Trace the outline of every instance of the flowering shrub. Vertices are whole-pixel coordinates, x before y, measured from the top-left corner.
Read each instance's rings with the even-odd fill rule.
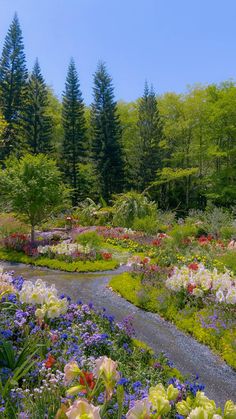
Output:
[[[175,267],[172,274],[170,276],[166,281],[166,286],[171,290],[177,292],[183,289],[187,290],[188,293],[196,297],[202,297],[205,295],[211,296],[215,302],[219,302],[229,304],[236,304],[236,279],[232,277],[230,272],[226,269],[224,273],[219,273],[216,268],[213,271],[207,270],[203,264],[192,263],[188,266],[184,266],[180,268]]]
[[[28,239],[27,235],[26,235],[19,233],[13,233],[11,234],[3,240],[3,242],[4,246],[8,249],[19,251],[24,251],[25,246],[29,243],[29,239]]]

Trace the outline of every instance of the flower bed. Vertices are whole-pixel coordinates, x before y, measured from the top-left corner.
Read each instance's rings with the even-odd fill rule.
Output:
[[[109,260],[83,261],[79,261],[69,262],[61,260],[47,258],[45,257],[40,257],[36,258],[28,256],[23,253],[14,251],[10,251],[5,249],[0,249],[0,260],[4,260],[14,262],[29,264],[36,266],[45,267],[52,269],[60,270],[70,272],[91,272],[112,270],[118,267],[119,263],[115,260]]]
[[[173,322],[182,330],[189,333],[201,342],[208,345],[219,353],[227,363],[236,369],[236,354],[235,350],[236,338],[235,293],[235,282],[229,273],[223,274],[211,273],[203,268],[205,275],[201,276],[187,267],[174,269],[171,276],[167,279],[167,274],[161,270],[156,272],[147,267],[147,265],[139,262],[131,273],[125,273],[112,278],[109,285],[123,297],[137,306],[149,311],[158,313],[165,318]],[[212,289],[212,278],[215,274],[216,281]],[[200,291],[194,293],[195,288]],[[184,280],[185,286],[182,286]],[[199,281],[201,285],[199,288]]]
[[[236,406],[232,401],[228,401],[223,412],[203,394],[203,386],[196,381],[184,381],[180,374],[163,354],[155,357],[151,351],[136,345],[132,337],[133,330],[129,319],[117,324],[106,312],[96,313],[91,305],[72,304],[67,296],[58,296],[55,287],[47,287],[41,280],[34,283],[0,273],[0,306],[1,310],[0,325],[0,384],[1,388],[0,405],[1,418],[9,419],[14,417],[34,419],[55,418],[60,419],[69,418],[88,419],[155,418],[165,418],[186,417],[190,419],[202,418],[211,419],[234,419],[236,412]]]

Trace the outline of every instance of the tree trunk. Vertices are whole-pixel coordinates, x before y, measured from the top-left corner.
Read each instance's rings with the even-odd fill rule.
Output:
[[[31,227],[31,243],[34,243],[35,239],[35,229],[33,225]]]

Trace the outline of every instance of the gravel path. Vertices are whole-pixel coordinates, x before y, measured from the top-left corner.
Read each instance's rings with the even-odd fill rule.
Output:
[[[132,315],[134,319],[133,323],[136,333],[137,339],[143,340],[157,352],[163,351],[180,371],[190,377],[197,374],[200,376],[200,382],[204,383],[206,387],[205,391],[208,396],[223,405],[226,400],[230,399],[236,402],[236,373],[208,348],[181,332],[172,324],[164,320],[156,314],[146,312],[136,307],[110,290],[107,286],[111,276],[121,272],[122,268],[112,272],[93,274],[68,273],[46,269],[40,269],[20,264],[3,263],[5,270],[13,270],[27,279],[43,278],[47,283],[55,283],[59,291],[70,295],[74,301],[79,299],[85,302],[93,302],[95,307],[99,309],[105,307],[109,313],[115,316],[116,320],[120,320],[127,316]]]

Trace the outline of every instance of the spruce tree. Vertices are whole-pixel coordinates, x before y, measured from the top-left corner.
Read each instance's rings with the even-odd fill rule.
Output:
[[[159,145],[162,135],[162,126],[158,109],[156,96],[152,86],[149,88],[146,81],[144,89],[144,93],[140,100],[139,106],[138,123],[140,138],[139,152],[140,156],[139,175],[139,188],[142,192],[156,177],[156,172],[159,167],[160,169],[160,152]]]
[[[92,140],[92,154],[100,185],[100,190],[104,199],[109,199],[113,193],[118,193],[122,191],[123,179],[123,161],[121,141],[121,126],[119,117],[117,113],[117,104],[114,98],[114,89],[112,84],[112,80],[107,71],[105,64],[102,61],[98,66],[97,70],[94,76],[94,86],[93,91],[94,99],[91,110]]]
[[[62,168],[64,172],[67,181],[73,189],[72,197],[73,205],[77,204],[80,195],[79,180],[79,163],[82,163],[86,161],[87,148],[86,143],[85,108],[81,93],[79,80],[75,64],[72,58],[68,68],[65,89],[63,96],[62,118],[63,122],[64,134],[61,159],[63,164]]]
[[[24,47],[21,29],[16,13],[5,38],[0,64],[0,103],[1,111],[8,125],[7,125],[5,145],[1,150],[1,158],[5,157],[12,151],[17,152],[21,147],[20,133],[21,117],[24,106],[25,93],[25,89],[27,78],[27,72],[25,58]]]
[[[48,96],[48,90],[41,72],[38,60],[37,58],[32,71],[32,73],[29,78],[27,86],[27,93],[24,114],[24,128],[25,138],[29,149],[33,154],[44,153],[49,153],[52,147],[51,143],[52,137],[52,118],[48,114],[48,107],[49,103]]]

